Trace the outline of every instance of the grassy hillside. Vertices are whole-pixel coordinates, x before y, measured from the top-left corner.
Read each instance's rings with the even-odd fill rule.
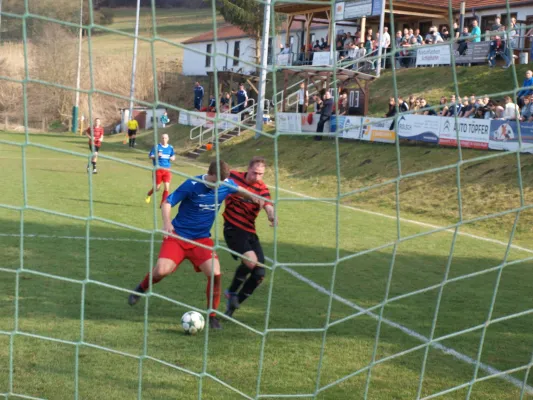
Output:
[[[485,152],[463,149],[462,156],[466,162],[458,168],[459,155],[457,149],[402,143],[398,152],[394,145],[348,141],[340,141],[338,149],[340,168],[337,180],[336,156],[337,149],[333,140],[315,142],[310,138],[282,137],[277,142],[278,180],[280,187],[315,197],[336,198],[339,186],[343,204],[380,212],[394,216],[396,208],[396,180],[400,174],[404,177],[399,182],[398,188],[400,213],[402,217],[445,226],[457,223],[460,219],[469,220],[503,212],[520,206],[522,199],[524,204],[533,205],[533,155],[521,154],[520,159],[523,192],[519,187],[518,162],[516,154]],[[264,155],[273,164],[275,159],[274,140],[267,138],[255,140],[252,135],[245,135],[221,146],[221,157],[238,166],[244,166],[252,155]],[[515,213],[464,225],[461,230],[482,233],[501,240],[508,240],[514,220]],[[515,239],[527,245],[533,238],[533,210],[521,212]],[[275,171],[272,165],[268,170],[267,181],[275,182]],[[205,154],[201,160],[206,162],[213,154]],[[458,200],[458,181],[460,190],[461,205]],[[423,172],[439,168],[446,169],[432,172]],[[292,197],[287,193],[282,193],[282,197]]]
[[[438,67],[434,68],[415,68],[396,70],[396,79],[399,95],[405,98],[412,94],[418,97],[425,97],[430,105],[438,105],[441,96],[445,96],[449,99],[450,95],[456,93],[454,74],[451,67]],[[496,99],[500,99],[515,87],[515,72],[512,67],[506,70],[499,67],[491,69],[487,66],[463,67],[457,66],[456,71],[457,88],[461,97],[473,95],[482,96],[487,94]],[[388,97],[394,95],[394,84],[392,71],[388,70],[383,73],[381,78],[377,80],[371,85],[370,114],[374,116],[381,116],[388,111]],[[515,65],[516,69],[517,88],[522,84],[526,71],[532,67],[528,65]]]

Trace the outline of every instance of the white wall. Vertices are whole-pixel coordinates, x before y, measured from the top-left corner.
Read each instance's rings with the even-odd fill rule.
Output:
[[[252,63],[255,63],[255,44],[254,40],[247,38],[242,38],[238,39],[222,40],[217,41],[217,49],[216,66],[218,70],[222,70],[226,67],[236,71],[242,68],[245,73],[254,70],[253,66],[239,62],[238,65],[234,65],[234,60],[225,56],[226,53],[233,57],[236,42],[240,40],[240,60]],[[183,74],[196,76],[207,75],[207,71],[212,71],[216,61],[212,58],[210,67],[206,67],[206,55],[197,53],[189,49],[197,50],[205,53],[207,50],[207,45],[211,43],[212,47],[211,52],[215,52],[214,42],[192,43],[184,49],[183,66]]]
[[[510,14],[517,13],[517,21],[525,21],[528,16],[533,16],[533,5],[520,6],[512,5],[511,3],[510,10]],[[486,15],[487,16],[499,14],[503,16],[507,15],[507,8],[504,6],[500,8],[483,9],[481,10],[476,10],[476,15],[478,18]],[[472,17],[472,13],[467,10],[466,17]]]

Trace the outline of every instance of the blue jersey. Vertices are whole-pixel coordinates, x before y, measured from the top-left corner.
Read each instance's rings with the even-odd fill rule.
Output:
[[[199,86],[194,88],[194,93],[195,99],[199,99],[199,100],[203,99],[204,94],[204,90],[202,86]]]
[[[171,162],[170,158],[174,155],[174,151],[173,146],[168,144],[166,147],[161,144],[157,144],[157,149],[158,155],[155,154],[155,146],[150,152],[148,156],[153,157],[157,156],[158,158],[159,167],[166,168],[171,168]],[[155,167],[156,163],[155,157],[153,160],[153,164]]]
[[[237,98],[237,103],[240,104],[245,102],[247,97],[247,92],[244,90],[240,90],[236,92]],[[246,104],[243,105],[246,106]]]
[[[215,188],[194,180],[188,179],[171,194],[168,197],[166,201],[174,207],[176,204],[180,203],[178,213],[172,221],[173,228],[178,235],[191,240],[196,239],[206,238],[211,236],[210,231],[214,222],[216,214],[220,208],[226,197],[238,191],[238,185],[233,181],[227,178],[224,182],[231,186],[221,186],[217,189],[219,197],[215,199]],[[205,175],[202,175],[194,177],[202,181],[205,179]]]

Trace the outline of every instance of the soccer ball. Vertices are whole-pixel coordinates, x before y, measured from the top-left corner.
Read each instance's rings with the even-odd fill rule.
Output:
[[[181,324],[186,334],[196,335],[195,334],[202,331],[205,325],[205,321],[203,315],[195,311],[189,311],[182,315]]]

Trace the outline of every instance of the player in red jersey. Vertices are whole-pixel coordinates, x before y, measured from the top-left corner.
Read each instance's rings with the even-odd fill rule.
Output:
[[[246,300],[263,281],[265,274],[265,268],[256,264],[264,264],[264,254],[255,229],[255,221],[261,209],[259,205],[238,196],[233,195],[226,198],[226,204],[223,216],[225,221],[224,226],[224,235],[226,243],[231,250],[243,255],[241,262],[235,273],[232,283],[225,293],[227,301],[226,315],[232,316],[235,310],[239,308],[241,303]],[[270,194],[268,188],[262,180],[265,172],[266,164],[265,159],[261,157],[253,157],[249,164],[247,172],[231,171],[230,178],[241,187],[265,199],[270,199]],[[265,200],[264,207],[272,227],[277,224],[273,205]]]
[[[98,155],[104,136],[104,129],[101,125],[101,122],[99,118],[96,118],[93,127],[89,127],[86,131],[86,135],[89,139],[89,148],[93,154],[91,161],[93,170],[92,169],[93,174],[97,174],[96,162],[97,164]],[[87,171],[90,172],[90,163],[87,166]],[[92,129],[92,134],[90,133]]]

